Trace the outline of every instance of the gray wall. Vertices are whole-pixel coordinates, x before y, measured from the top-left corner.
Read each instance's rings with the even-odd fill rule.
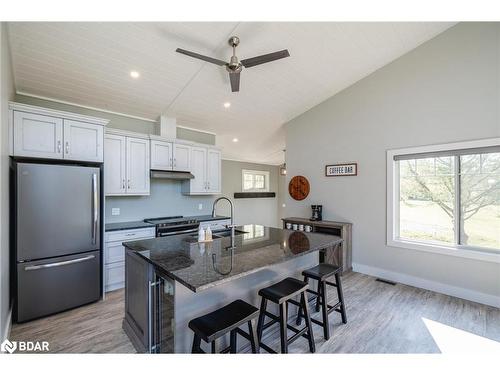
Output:
[[[279,171],[277,166],[238,162],[236,161],[222,160],[222,193],[233,200],[235,208],[235,224],[261,224],[274,227],[279,226],[278,207],[278,196],[274,198],[246,198],[234,199],[234,193],[242,191],[242,169],[270,171],[270,192],[274,192],[278,195],[278,179]],[[220,202],[221,208],[218,212],[229,214],[229,209],[227,203]]]
[[[106,222],[115,222],[141,220],[147,217],[156,217],[178,215],[192,215],[211,214],[212,205],[217,196],[182,196],[181,191],[181,182],[176,181],[151,179],[151,196],[135,197],[106,197]],[[270,191],[277,192],[278,184],[278,167],[273,166],[222,160],[222,195],[232,199],[235,206],[235,224],[242,224],[257,223],[272,226],[278,225],[277,207],[279,198],[267,198],[233,199],[234,192],[241,192],[241,177],[242,169],[252,169],[270,171]],[[229,215],[229,204],[221,202],[216,214]],[[120,208],[120,216],[111,216],[112,208]],[[202,204],[202,210],[198,209],[198,204]]]
[[[199,215],[211,213],[212,203],[215,197],[191,196],[183,196],[181,193],[181,181],[157,179],[151,179],[150,192],[150,196],[132,197],[107,197],[105,214],[106,222],[116,222],[140,220],[149,217],[158,217],[180,215]],[[111,208],[120,208],[120,216],[111,216]],[[202,210],[198,210],[198,203],[203,205]]]
[[[117,128],[125,130],[145,133],[150,134],[158,134],[159,130],[157,124],[153,122],[123,116],[100,111],[80,107],[48,100],[41,99],[29,96],[21,95],[17,94],[15,97],[15,101],[21,103],[48,108],[64,111],[72,112],[85,115],[103,118],[110,120],[107,126],[113,128]]]
[[[452,28],[286,124],[286,159],[288,170],[287,183],[293,175],[305,175],[311,183],[311,194],[302,202],[293,201],[287,194],[285,214],[309,217],[310,211],[309,204],[318,203],[324,204],[324,218],[353,222],[353,261],[358,264],[408,276],[413,281],[435,288],[453,286],[460,293],[491,296],[500,296],[500,264],[386,246],[386,149],[443,143],[500,136],[499,107],[500,102],[499,87],[500,25],[491,23],[462,23]],[[359,173],[357,177],[324,178],[325,164],[337,162],[359,162]]]
[[[1,83],[0,108],[0,340],[2,341],[7,336],[10,325],[10,321],[8,320],[10,308],[9,277],[9,184],[8,127],[8,101],[14,99],[14,86],[10,53],[8,46],[8,42],[6,29],[6,24],[2,21],[0,29],[1,50],[0,63],[0,85]]]

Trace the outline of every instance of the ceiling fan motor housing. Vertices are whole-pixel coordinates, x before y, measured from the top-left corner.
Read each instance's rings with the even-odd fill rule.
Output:
[[[233,55],[230,60],[230,61],[227,65],[227,70],[232,73],[236,73],[241,72],[242,68],[242,64],[239,61],[237,57]]]

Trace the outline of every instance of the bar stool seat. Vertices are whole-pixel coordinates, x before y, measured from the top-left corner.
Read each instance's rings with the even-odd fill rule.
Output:
[[[275,303],[280,304],[298,295],[304,291],[308,289],[308,284],[300,280],[293,278],[287,278],[266,288],[262,289],[258,291],[259,296],[263,297]]]
[[[194,319],[189,322],[188,326],[194,333],[193,348],[192,353],[202,353],[200,346],[201,339],[208,343],[212,343],[212,353],[215,353],[215,340],[229,333],[231,343],[229,347],[221,351],[223,353],[227,352],[236,353],[236,333],[246,338],[251,342],[252,348],[252,352],[257,353],[258,347],[256,327],[251,320],[256,319],[259,313],[259,309],[248,303],[241,300],[236,300],[227,305],[212,312]],[[249,333],[245,332],[238,327],[248,322]]]
[[[328,278],[334,275],[340,271],[340,267],[332,264],[325,263],[321,263],[316,266],[302,272],[302,275],[319,281],[323,281]]]

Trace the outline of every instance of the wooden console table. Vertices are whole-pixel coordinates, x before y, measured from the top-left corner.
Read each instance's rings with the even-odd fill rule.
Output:
[[[313,221],[309,219],[296,217],[282,218],[284,228],[286,229],[286,223],[308,225],[312,227],[312,232],[335,235],[340,236],[344,241],[333,249],[327,249],[323,260],[328,263],[336,264],[342,267],[342,273],[346,273],[352,271],[352,223],[331,221]]]

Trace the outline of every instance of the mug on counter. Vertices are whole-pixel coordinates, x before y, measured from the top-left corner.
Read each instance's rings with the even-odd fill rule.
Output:
[[[301,231],[304,231],[304,225],[303,224],[299,224],[298,228],[300,232]]]
[[[307,232],[311,232],[312,231],[312,227],[309,225],[305,225],[305,231]]]
[[[292,224],[288,222],[286,224],[286,229],[292,229]]]
[[[293,230],[297,230],[298,229],[298,225],[297,224],[293,224],[292,227]]]

